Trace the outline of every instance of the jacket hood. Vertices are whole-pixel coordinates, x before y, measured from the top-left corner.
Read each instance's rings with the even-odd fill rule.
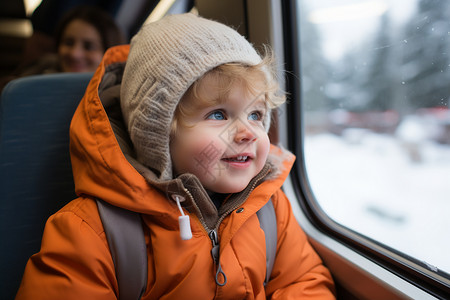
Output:
[[[70,128],[70,149],[75,186],[77,195],[101,199],[113,205],[144,214],[172,214],[177,209],[175,205],[167,205],[167,201],[175,194],[191,199],[182,205],[190,207],[188,210],[195,213],[200,219],[205,216],[201,221],[209,227],[213,225],[219,213],[211,201],[197,201],[193,199],[210,198],[196,177],[190,174],[184,174],[173,180],[160,181],[152,171],[137,161],[135,152],[124,124],[120,106],[120,90],[122,77],[129,50],[129,44],[109,48],[105,54],[102,61],[91,80],[81,101],[73,117]],[[291,168],[295,158],[290,152],[271,145],[268,163],[250,186],[240,197],[245,199],[251,193],[261,195],[255,204],[255,209],[264,205],[275,191],[281,187]],[[191,188],[187,189],[188,184]]]
[[[136,156],[141,163],[153,170],[160,180],[169,180],[173,178],[171,158],[169,148],[169,134],[175,110],[182,96],[193,82],[215,67],[230,62],[253,66],[261,62],[261,58],[251,44],[235,30],[230,27],[218,22],[206,19],[191,13],[168,15],[158,21],[145,24],[131,40],[131,48],[123,75],[121,95],[121,106],[125,123],[136,151]]]

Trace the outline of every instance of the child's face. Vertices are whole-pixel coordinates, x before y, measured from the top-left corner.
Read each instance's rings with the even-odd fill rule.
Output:
[[[242,191],[253,177],[259,173],[265,164],[268,155],[270,144],[268,136],[263,125],[264,118],[267,113],[264,94],[252,95],[245,90],[240,84],[236,83],[232,87],[224,102],[202,107],[187,116],[183,117],[183,122],[188,126],[179,126],[176,133],[171,142],[171,154],[176,174],[189,173],[196,175],[207,190],[219,193],[234,193]],[[214,79],[205,78],[206,82],[201,87],[202,93],[213,99],[217,99],[218,94]],[[182,101],[188,101],[188,105],[195,105],[193,97],[185,97]]]

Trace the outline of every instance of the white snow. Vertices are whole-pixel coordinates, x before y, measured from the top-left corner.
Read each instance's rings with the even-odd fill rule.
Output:
[[[450,145],[442,145],[432,142],[421,135],[422,139],[405,140],[397,136],[378,134],[366,130],[352,129],[339,136],[324,133],[305,137],[305,157],[307,173],[314,195],[325,212],[337,222],[360,233],[376,240],[447,272],[450,273]],[[405,132],[409,130],[416,130],[415,126],[403,127],[401,134],[404,137],[414,136],[414,132]]]

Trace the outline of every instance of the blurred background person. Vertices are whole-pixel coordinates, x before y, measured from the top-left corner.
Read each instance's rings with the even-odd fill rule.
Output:
[[[39,74],[45,74],[63,72],[94,72],[102,58],[103,54],[109,47],[121,44],[126,43],[126,39],[111,15],[97,6],[83,5],[72,9],[65,14],[60,21],[54,32],[54,37],[56,44],[53,51],[39,57],[33,61],[18,68],[9,76],[1,80],[1,87],[11,80],[20,77]]]
[[[139,0],[43,0],[35,10],[30,17],[33,29],[33,33],[26,43],[22,59],[26,63],[32,61],[46,53],[51,52],[54,47],[55,43],[53,36],[53,32],[57,25],[57,21],[68,11],[80,5],[92,5],[100,8],[112,16],[128,42],[131,36],[133,36],[159,1]]]
[[[112,46],[125,43],[125,38],[112,17],[107,13],[101,9],[93,6],[80,6],[70,11],[62,20],[56,31],[56,40],[60,71],[65,72],[90,72],[95,71],[102,58],[105,51]]]

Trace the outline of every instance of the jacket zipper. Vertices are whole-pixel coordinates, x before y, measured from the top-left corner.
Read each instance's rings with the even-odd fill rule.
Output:
[[[218,286],[224,286],[227,282],[227,278],[221,267],[220,262],[220,246],[218,236],[218,234],[216,230],[212,230],[209,232],[209,236],[212,242],[212,246],[211,253],[216,269],[215,281]],[[223,279],[221,280],[219,279],[220,275],[222,275]]]
[[[238,202],[238,204],[231,207],[224,213],[223,212],[221,216],[217,222],[215,228],[209,231],[209,236],[212,242],[212,248],[211,253],[216,269],[215,281],[218,286],[223,286],[227,283],[227,279],[226,275],[223,271],[220,264],[220,246],[218,233],[218,229],[221,223],[227,215],[228,215],[233,211],[239,207],[242,203]],[[267,169],[267,171],[259,175],[255,180],[252,185],[247,194],[248,195],[253,191],[257,184],[263,178],[271,171]],[[219,277],[221,274],[224,280],[220,282]]]
[[[238,204],[231,207],[225,212],[221,216],[217,222],[215,228],[210,231],[204,220],[202,215],[200,220],[199,219],[204,228],[209,231],[208,235],[212,242],[212,246],[211,253],[214,264],[216,268],[215,282],[218,286],[222,286],[226,285],[227,281],[226,275],[223,271],[220,264],[220,246],[218,233],[218,229],[221,223],[227,215],[239,207],[242,203],[238,201]],[[255,188],[257,184],[263,178],[270,172],[270,168],[266,172],[259,174],[246,194],[249,195]],[[185,191],[191,199],[193,204],[197,205],[193,198],[192,194],[185,187]],[[224,278],[220,282],[220,274]]]

